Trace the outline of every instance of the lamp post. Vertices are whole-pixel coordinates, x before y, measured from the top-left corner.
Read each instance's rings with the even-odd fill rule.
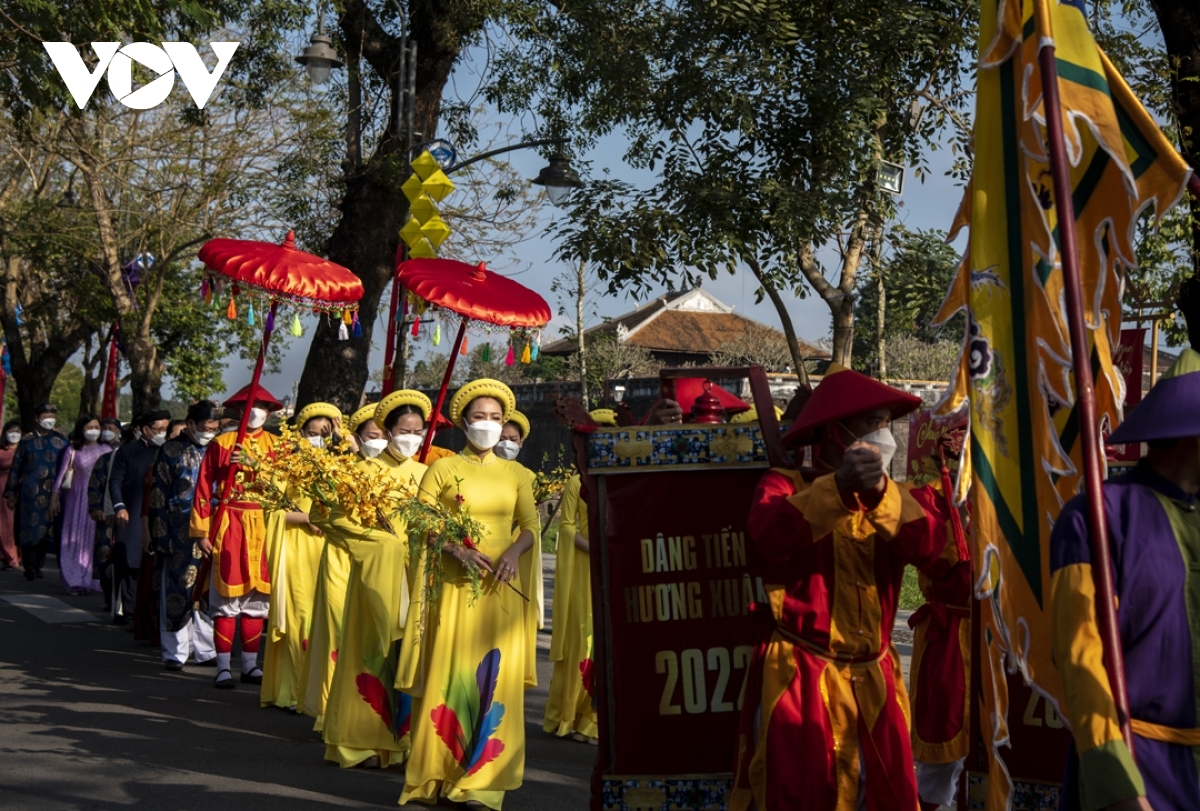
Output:
[[[295,57],[296,61],[305,67],[311,82],[315,85],[323,85],[328,81],[332,68],[341,68],[344,64],[338,57],[337,51],[332,47],[332,40],[323,32],[324,4],[318,6],[318,20],[317,31],[312,35],[309,46],[304,48],[301,53]]]
[[[462,161],[457,160],[457,152],[452,146],[442,141],[431,141],[415,145],[409,151],[410,156],[415,151],[435,144],[444,145],[450,156],[451,164],[443,168],[443,172],[448,175],[473,164],[499,155],[518,150],[554,145],[555,150],[549,159],[549,164],[540,171],[537,177],[530,182],[545,187],[551,203],[560,208],[566,201],[573,190],[584,185],[562,148],[567,140],[558,138],[527,141],[491,150]],[[394,279],[388,326],[388,342],[385,348],[385,374],[382,394],[386,396],[398,382],[398,388],[405,388],[407,384],[408,331],[403,324],[397,325],[396,318],[400,301],[400,290],[398,284]],[[406,255],[404,245],[400,245],[402,260]]]

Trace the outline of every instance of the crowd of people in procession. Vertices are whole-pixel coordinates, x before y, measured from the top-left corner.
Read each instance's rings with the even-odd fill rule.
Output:
[[[441,591],[430,598],[417,582],[404,525],[366,528],[344,514],[264,509],[242,493],[254,471],[234,479],[230,468],[271,454],[280,439],[263,428],[282,404],[262,388],[245,388],[224,403],[197,402],[175,423],[165,411],[138,415],[128,427],[83,413],[67,437],[57,430],[53,404],[38,407],[35,431],[22,436],[16,422],[5,426],[0,463],[9,467],[0,529],[7,566],[21,565],[30,580],[40,577],[48,545],[56,541],[62,588],[73,595],[101,591],[115,621],[160,644],[166,671],[209,665],[219,690],[246,683],[260,690],[260,703],[311,715],[326,744],[325,758],[344,767],[403,767],[401,802],[449,802],[500,810],[505,793],[521,786],[524,769],[524,691],[536,683],[536,635],[542,622],[539,518],[530,471],[515,460],[531,428],[506,384],[484,378],[462,386],[450,401],[447,421],[419,391],[397,391],[345,418],[333,405],[315,402],[298,411],[292,423],[311,444],[357,455],[401,483],[419,483],[420,497],[449,507],[465,503],[487,531],[472,544],[447,544],[448,567]],[[920,399],[836,364],[794,413],[783,443],[807,464],[766,472],[749,507],[748,534],[762,560],[771,631],[757,646],[746,678],[730,809],[934,808],[953,804],[968,744],[971,562],[963,526],[970,514],[952,503],[943,479],[921,487],[898,484],[887,473],[896,446],[888,423],[920,407]],[[1200,785],[1178,754],[1193,749],[1184,690],[1133,688],[1140,766],[1123,750],[1108,684],[1099,665],[1082,503],[1070,503],[1056,532],[1053,604],[1064,622],[1055,646],[1068,703],[1062,710],[1077,736],[1067,790],[1085,809],[1150,807],[1144,796],[1168,797],[1155,808],[1186,808]],[[1138,505],[1113,504],[1121,522],[1162,512],[1163,557],[1200,558],[1195,506],[1200,460],[1200,355],[1190,351],[1151,393],[1120,440],[1150,442],[1150,454],[1112,493],[1144,492]],[[547,733],[595,744],[598,724],[588,669],[592,642],[587,490],[576,474],[562,494],[551,650],[554,672],[542,727]],[[1144,657],[1196,642],[1181,579],[1179,594],[1156,590],[1171,605],[1136,619],[1138,635],[1160,635],[1149,655],[1134,641],[1125,654],[1131,668],[1146,667]],[[905,566],[917,566],[926,606],[916,614],[911,688],[907,688],[891,638]],[[423,464],[417,460],[424,439],[440,420],[465,432],[461,453],[434,447]],[[663,399],[646,419],[666,424],[687,422],[687,405]],[[485,588],[475,603],[467,572],[486,572]],[[1168,612],[1175,620],[1169,629],[1141,627]],[[249,431],[237,446],[237,421],[247,408]],[[595,411],[597,423],[616,425],[612,411]],[[230,659],[240,636],[238,679]],[[1118,580],[1149,576],[1118,568]],[[1116,566],[1137,566],[1127,555]]]

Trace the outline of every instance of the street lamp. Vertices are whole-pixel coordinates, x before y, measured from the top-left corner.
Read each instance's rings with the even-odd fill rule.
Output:
[[[584,185],[577,171],[571,166],[569,158],[559,148],[549,157],[549,165],[541,170],[538,175],[531,183],[545,187],[549,199],[552,205],[562,208],[573,190]]]
[[[315,85],[323,85],[328,81],[332,68],[340,68],[345,64],[339,59],[336,51],[332,46],[332,40],[323,33],[323,19],[324,9],[323,4],[318,10],[318,23],[317,32],[312,35],[309,46],[303,49],[300,55],[295,57],[296,61],[305,66],[311,82]]]

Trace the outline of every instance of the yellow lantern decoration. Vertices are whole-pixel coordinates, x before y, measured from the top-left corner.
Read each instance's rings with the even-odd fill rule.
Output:
[[[428,179],[436,173],[441,171],[441,166],[434,156],[427,150],[410,163],[413,169],[423,182]]]
[[[431,198],[426,194],[422,193],[410,206],[410,213],[423,225],[430,220],[430,218],[437,214],[437,207]]]
[[[408,254],[410,258],[437,258],[437,250],[427,238],[422,237],[415,243],[409,246]]]
[[[421,224],[415,217],[411,217],[400,230],[400,236],[406,245],[412,246],[424,237]]]
[[[420,231],[435,247],[439,247],[449,235],[451,231],[447,224],[435,213],[428,221],[421,226]]]
[[[414,202],[425,189],[419,176],[415,173],[410,175],[406,181],[402,184],[401,189],[404,194],[410,203]]]
[[[455,185],[443,171],[439,169],[421,183],[423,190],[435,201],[440,202],[454,190]]]

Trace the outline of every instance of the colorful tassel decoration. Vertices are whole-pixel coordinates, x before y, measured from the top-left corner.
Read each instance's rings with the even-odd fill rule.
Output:
[[[209,301],[210,286],[207,277],[202,279],[201,286],[201,297],[207,305]]]
[[[341,319],[343,324],[348,327],[352,324],[353,317],[351,311],[348,309],[344,309],[341,315]]]
[[[510,344],[505,360],[505,365],[510,367],[515,364],[515,352],[514,347]]]
[[[485,343],[482,349],[481,354],[481,360],[486,363],[491,361],[491,343]]]
[[[440,322],[438,322],[435,327],[435,328],[432,340],[434,346],[440,346],[441,339]]]
[[[462,344],[461,343],[460,355],[465,356],[468,354],[468,338],[464,333]]]
[[[255,326],[255,315],[253,305],[251,301],[248,306],[247,315],[247,324],[252,327]]]
[[[344,321],[340,321],[338,331],[338,341],[345,341],[349,339],[349,334],[348,329]]]
[[[270,333],[274,331],[274,313],[272,309],[268,309],[266,320],[264,328],[266,333]]]
[[[351,333],[353,337],[358,338],[363,337],[363,332],[359,320],[357,310],[353,315]]]
[[[237,311],[235,301],[235,299],[231,297],[226,313],[228,319],[232,321],[237,319]]]
[[[294,314],[293,320],[291,326],[291,334],[295,337],[303,337],[303,328],[302,324],[297,313],[297,314]]]
[[[530,344],[526,343],[521,356],[521,361],[523,364],[527,364],[531,362],[531,349]]]
[[[539,345],[535,343],[532,348],[531,356],[531,360],[537,360],[539,353]]]

